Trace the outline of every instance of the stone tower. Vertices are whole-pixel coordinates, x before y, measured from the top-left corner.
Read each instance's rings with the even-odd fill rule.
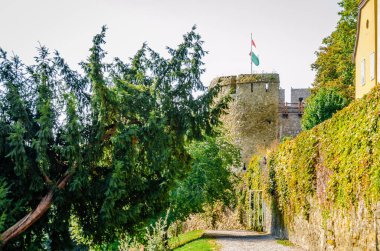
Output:
[[[252,74],[250,75],[245,75],[222,77],[217,78],[212,81],[211,86],[219,83],[222,87],[221,95],[231,93],[232,99],[229,105],[228,113],[222,117],[223,124],[228,133],[235,142],[235,144],[241,148],[242,163],[247,166],[252,155],[262,149],[268,148],[272,143],[278,139],[278,125],[279,121],[278,110],[280,93],[279,95],[279,74]]]
[[[310,96],[310,89],[295,89],[291,88],[291,103],[285,102],[285,90],[280,88],[280,93],[279,116],[280,114],[279,121],[279,139],[282,139],[284,137],[294,137],[300,133],[302,129],[301,128],[301,120],[303,113],[303,109],[305,104],[305,100]]]

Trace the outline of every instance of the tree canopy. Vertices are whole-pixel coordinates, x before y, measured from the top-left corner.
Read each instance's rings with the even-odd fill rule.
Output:
[[[159,214],[168,207],[170,189],[189,171],[191,158],[185,147],[187,143],[206,134],[211,134],[226,103],[212,103],[219,87],[206,91],[199,77],[204,72],[202,59],[206,52],[202,48],[203,41],[194,28],[183,37],[183,41],[176,49],[168,48],[169,58],[164,58],[144,44],[128,64],[116,57],[110,64],[103,61],[106,53],[103,49],[106,28],[102,27],[102,32],[94,37],[89,57],[81,63],[82,73],[71,69],[58,52],[52,53],[43,46],[39,47],[34,65],[25,65],[17,56],[9,57],[5,51],[0,50],[0,208],[6,217],[0,216],[0,226],[3,249],[34,250],[48,247],[55,251],[69,248],[72,243],[69,230],[73,223],[79,227],[82,235],[96,242],[110,241],[115,237],[115,233],[135,231],[149,219]],[[204,93],[196,97],[191,94],[199,91]]]
[[[338,3],[341,8],[339,14],[340,18],[334,31],[327,37],[323,39],[322,44],[316,53],[317,57],[316,61],[311,65],[312,69],[316,71],[316,76],[313,84],[312,95],[308,98],[304,116],[302,120],[302,129],[309,129],[329,118],[337,111],[345,107],[354,99],[355,71],[355,66],[352,60],[356,37],[358,13],[358,5],[361,0],[342,0]]]
[[[353,99],[354,95],[354,90],[355,68],[352,59],[356,36],[358,12],[358,5],[361,0],[343,0],[338,3],[342,10],[339,13],[340,18],[335,29],[331,34],[331,35],[323,39],[322,44],[318,51],[316,53],[317,57],[316,61],[312,64],[312,69],[316,71],[316,77],[313,84],[315,93],[320,87],[331,87],[335,88],[348,99]]]

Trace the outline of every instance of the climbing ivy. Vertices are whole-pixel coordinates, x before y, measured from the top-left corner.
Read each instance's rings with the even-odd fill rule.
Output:
[[[311,200],[318,199],[321,209],[327,212],[329,208],[334,207],[345,211],[357,206],[359,202],[364,201],[366,206],[371,209],[380,199],[380,90],[378,86],[368,95],[361,99],[354,102],[344,109],[337,113],[333,117],[310,130],[300,133],[295,139],[284,141],[273,150],[266,154],[267,160],[265,165],[260,164],[263,171],[259,171],[259,158],[254,156],[249,166],[244,180],[252,187],[265,190],[268,198],[274,198],[286,221],[291,221],[295,215],[302,215],[307,219],[310,212]],[[328,217],[325,212],[324,217]]]

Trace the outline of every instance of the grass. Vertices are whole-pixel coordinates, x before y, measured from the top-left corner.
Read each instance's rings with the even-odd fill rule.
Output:
[[[169,244],[170,248],[176,251],[213,251],[218,250],[218,247],[214,239],[208,238],[204,238],[202,237],[204,232],[203,230],[194,230],[196,231],[192,231],[179,235],[178,237],[174,237],[169,240]]]
[[[204,230],[196,230],[181,234],[177,236],[179,237],[174,237],[169,239],[169,245],[171,249],[173,249],[181,246],[185,244],[198,239],[201,238],[204,232]]]
[[[277,240],[277,243],[282,245],[285,246],[294,246],[294,244],[288,240]]]
[[[202,238],[195,240],[178,248],[174,249],[176,251],[214,251],[219,250],[215,240],[214,239],[206,238]]]

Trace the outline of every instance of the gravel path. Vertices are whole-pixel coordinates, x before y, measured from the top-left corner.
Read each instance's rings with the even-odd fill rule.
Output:
[[[295,247],[289,247],[278,244],[272,236],[268,234],[261,234],[256,232],[248,231],[218,231],[210,230],[206,231],[205,235],[211,237],[216,238],[217,243],[222,247],[221,251],[301,251],[302,249]]]

